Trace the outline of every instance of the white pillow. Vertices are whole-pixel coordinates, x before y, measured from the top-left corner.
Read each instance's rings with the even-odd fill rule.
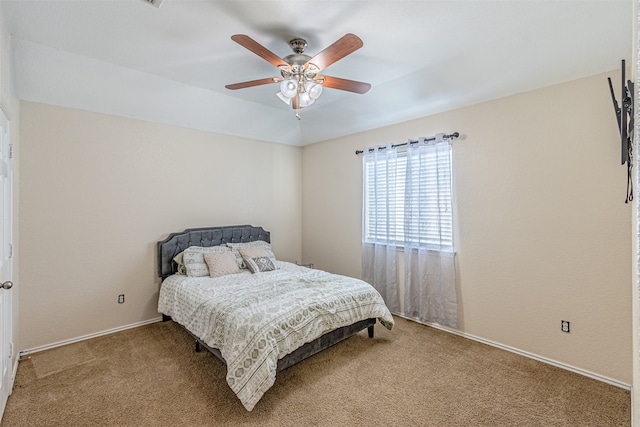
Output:
[[[208,253],[225,252],[231,251],[231,249],[225,246],[200,247],[196,246],[192,246],[183,251],[183,262],[185,266],[187,276],[192,277],[200,277],[209,276],[209,270],[204,258],[204,254]]]

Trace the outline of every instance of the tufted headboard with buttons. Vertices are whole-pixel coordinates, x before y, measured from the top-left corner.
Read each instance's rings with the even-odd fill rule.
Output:
[[[178,254],[191,246],[200,246],[205,247],[216,246],[225,243],[230,243],[249,242],[258,240],[262,240],[270,243],[270,233],[261,227],[256,227],[249,225],[241,225],[237,226],[226,226],[198,228],[188,229],[182,232],[172,233],[164,240],[157,242],[158,276],[163,279],[177,272],[177,264],[172,259]]]

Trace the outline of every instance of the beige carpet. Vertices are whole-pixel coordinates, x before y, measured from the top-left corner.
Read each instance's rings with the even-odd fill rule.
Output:
[[[74,345],[70,345],[58,348],[56,351],[43,352],[31,360],[34,373],[37,378],[43,378],[49,375],[55,374],[82,364],[95,361],[96,357],[90,347],[88,342],[82,342]]]
[[[192,338],[173,322],[154,324],[39,353],[20,363],[13,393],[9,398],[1,426],[216,426],[221,425],[266,426],[630,426],[630,392],[576,374],[402,319],[397,318],[393,332],[376,325],[376,338],[369,339],[365,331],[279,374],[276,383],[251,412],[247,412],[226,384],[224,364],[206,351],[195,353]]]

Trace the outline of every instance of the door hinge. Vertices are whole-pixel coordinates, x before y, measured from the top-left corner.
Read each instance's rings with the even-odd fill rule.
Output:
[[[13,245],[11,244],[9,244],[9,258],[12,258],[13,254]]]
[[[13,144],[9,144],[9,158],[12,159],[13,159],[14,153],[14,146]]]

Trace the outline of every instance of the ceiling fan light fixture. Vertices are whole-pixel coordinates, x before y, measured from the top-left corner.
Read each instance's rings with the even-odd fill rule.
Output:
[[[293,98],[296,94],[298,90],[298,82],[294,80],[290,79],[285,79],[287,80],[283,80],[280,84],[280,93],[284,96],[288,98]]]
[[[305,89],[311,99],[315,101],[315,100],[319,98],[322,93],[323,88],[321,84],[314,82],[308,82],[305,87]]]
[[[291,97],[287,97],[281,92],[279,92],[276,94],[279,99],[283,101],[286,105],[290,105],[291,103]]]
[[[300,107],[307,107],[314,103],[316,99],[312,99],[307,92],[300,92],[299,97],[299,101]]]

